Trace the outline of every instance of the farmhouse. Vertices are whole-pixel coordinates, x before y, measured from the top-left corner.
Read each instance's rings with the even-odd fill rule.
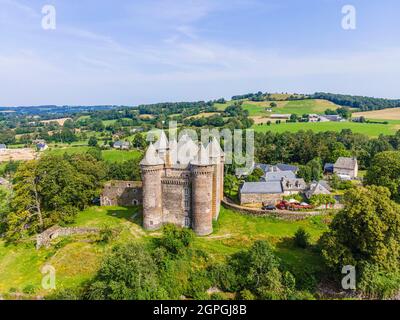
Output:
[[[283,178],[281,182],[282,186],[283,194],[284,196],[291,195],[295,195],[305,191],[307,187],[307,185],[304,180],[304,179],[293,178],[289,179]]]
[[[311,122],[328,122],[332,120],[329,120],[326,116],[322,116],[317,114],[310,114],[308,118],[308,121]]]
[[[291,116],[290,114],[271,114],[270,117],[272,119],[285,120],[289,120]]]
[[[247,182],[243,184],[240,190],[240,204],[252,204],[268,202],[271,203],[275,203],[282,199],[285,196],[298,194],[305,191],[307,189],[307,185],[303,179],[293,178],[284,178],[284,177],[280,180],[261,182]]]
[[[309,189],[305,193],[306,196],[309,200],[312,196],[317,195],[323,194],[327,195],[331,194],[330,187],[326,181],[322,180],[319,181],[315,181],[310,184]]]
[[[124,141],[117,141],[113,144],[113,148],[123,150],[129,150],[131,145],[130,142]]]
[[[0,152],[7,150],[7,148],[5,144],[0,144]]]
[[[282,198],[282,192],[283,194],[282,186],[280,181],[274,181],[272,182],[247,182],[243,184],[240,190],[240,202],[243,206],[243,204],[251,204],[262,203],[267,202],[274,203],[278,201]]]
[[[337,122],[341,122],[345,120],[339,115],[325,115],[324,117],[330,121]]]
[[[350,179],[354,179],[357,178],[358,174],[358,163],[356,158],[341,157],[340,156],[334,165],[334,173],[339,176],[339,178],[346,180]]]
[[[44,151],[48,149],[48,145],[46,143],[40,142],[41,143],[37,143],[36,146],[37,150],[40,152]]]

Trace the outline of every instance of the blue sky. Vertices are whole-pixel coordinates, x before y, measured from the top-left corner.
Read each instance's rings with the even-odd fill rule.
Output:
[[[396,0],[173,0],[62,0],[57,1],[19,0],[0,0],[0,106],[54,104],[83,104],[87,105],[102,104],[130,105],[166,101],[204,100],[257,91],[312,93],[317,91],[356,94],[400,99],[399,79],[400,71],[400,2]],[[349,4],[357,9],[357,30],[345,30],[341,27],[342,7]],[[42,30],[42,7],[48,3],[56,8],[56,30]]]

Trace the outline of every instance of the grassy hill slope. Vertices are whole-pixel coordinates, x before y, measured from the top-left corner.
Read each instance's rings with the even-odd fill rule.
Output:
[[[56,268],[56,285],[58,289],[74,287],[83,283],[92,277],[96,272],[101,262],[102,258],[114,245],[131,241],[145,242],[160,236],[160,232],[146,233],[141,227],[141,217],[138,208],[112,207],[93,207],[79,213],[73,226],[110,227],[118,231],[116,236],[111,243],[103,244],[96,241],[96,236],[77,236],[55,239],[52,248],[36,250],[33,241],[29,243],[16,245],[10,245],[0,242],[0,294],[6,294],[12,292],[23,292],[28,290],[34,295],[45,295],[49,293],[41,288],[41,269],[46,263]],[[300,226],[305,228],[311,235],[314,243],[327,228],[329,217],[315,217],[304,221],[292,222],[277,220],[272,218],[247,216],[222,208],[219,221],[215,225],[215,232],[209,237],[197,237],[194,244],[195,248],[202,249],[215,261],[222,261],[228,255],[251,246],[256,239],[264,239],[269,241],[276,247],[276,253],[282,260],[294,273],[301,272],[306,266],[314,270],[320,263],[319,256],[309,250],[304,250],[294,247],[291,238]]]
[[[364,134],[370,137],[377,137],[381,134],[388,135],[393,135],[400,129],[400,125],[396,123],[382,124],[365,123],[343,122],[322,122],[318,123],[286,123],[266,125],[267,124],[259,125],[254,125],[253,129],[257,132],[266,132],[268,131],[280,133],[285,132],[297,132],[302,130],[306,131],[311,130],[315,132],[319,132],[330,131],[339,132],[344,129],[351,129],[355,133],[359,133]]]

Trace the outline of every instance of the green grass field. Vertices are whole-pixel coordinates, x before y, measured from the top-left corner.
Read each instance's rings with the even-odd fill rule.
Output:
[[[273,112],[282,114],[295,114],[299,115],[308,114],[322,114],[328,109],[336,110],[339,106],[335,104],[325,100],[319,100],[310,99],[306,100],[290,101],[280,104],[278,102],[278,107],[274,108]]]
[[[119,120],[116,119],[112,119],[114,120],[104,120],[102,121],[105,126],[113,125],[114,124]],[[121,118],[124,120],[132,120],[129,118]]]
[[[41,268],[46,264],[52,265],[56,271],[56,288],[70,288],[81,284],[91,278],[99,267],[102,258],[114,245],[131,241],[148,242],[153,238],[160,236],[160,232],[146,233],[141,227],[141,216],[138,208],[112,207],[92,207],[78,214],[74,226],[80,226],[101,227],[108,226],[118,231],[115,239],[109,244],[100,244],[89,240],[93,240],[93,236],[78,236],[53,240],[58,244],[48,249],[43,248],[39,250],[34,249],[34,242],[16,245],[8,245],[0,241],[0,294],[5,294],[11,291],[22,292],[28,285],[36,288],[35,295],[48,293],[41,288]],[[302,270],[304,266],[315,267],[320,264],[320,257],[310,250],[297,249],[293,246],[291,238],[300,226],[304,227],[311,235],[314,243],[327,228],[326,220],[330,219],[323,217],[316,217],[298,222],[288,222],[265,217],[257,217],[247,216],[222,208],[219,221],[215,225],[215,232],[207,237],[196,237],[193,247],[205,250],[214,261],[221,261],[231,254],[243,249],[250,247],[255,240],[262,239],[270,241],[275,247],[277,255],[281,258],[283,263],[294,272]]]
[[[134,150],[127,151],[113,150],[103,150],[102,153],[104,160],[112,162],[121,162],[125,161],[139,158],[142,155],[140,151]]]
[[[54,148],[52,147],[46,150],[45,152],[46,154],[59,155],[67,154],[71,155],[75,154],[79,154],[87,152],[90,148],[89,146],[70,146],[68,147],[60,147]]]
[[[4,163],[0,163],[0,175],[4,173],[3,172],[7,164],[6,162],[2,162]]]
[[[273,112],[268,112],[265,110],[271,108],[270,105],[273,101],[254,102],[252,101],[244,100],[243,104],[243,108],[248,111],[250,116],[267,116],[272,113],[285,114],[295,114],[299,115],[308,114],[323,114],[325,110],[329,109],[336,110],[339,106],[333,103],[326,100],[312,99],[303,99],[305,100],[283,101],[275,101],[278,107],[272,108]],[[220,111],[226,110],[225,108],[234,103],[231,101],[229,101],[224,104],[215,104],[214,106]]]
[[[102,153],[104,160],[112,162],[121,162],[141,157],[141,152],[136,150],[125,151],[123,150],[103,150]],[[72,147],[55,148],[51,148],[46,151],[46,154],[60,155],[67,154],[80,154],[85,153],[91,148],[87,146],[70,146]]]
[[[393,135],[400,129],[398,124],[386,124],[388,125],[380,124],[356,123],[350,122],[321,122],[319,123],[290,123],[272,124],[269,126],[265,124],[261,125],[254,125],[253,127],[256,132],[265,132],[270,131],[278,133],[289,132],[294,132],[311,130],[315,132],[319,132],[330,131],[339,132],[344,129],[351,129],[355,133],[359,133],[364,134],[370,137],[377,137],[381,134],[388,135]]]

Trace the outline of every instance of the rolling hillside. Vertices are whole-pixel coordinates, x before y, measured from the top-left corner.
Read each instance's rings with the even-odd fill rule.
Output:
[[[141,226],[141,216],[139,208],[114,207],[92,207],[78,214],[73,226],[102,228],[106,226],[116,231],[115,238],[109,243],[101,243],[97,236],[89,235],[61,237],[53,241],[53,247],[36,250],[33,241],[16,245],[7,245],[0,240],[0,294],[22,293],[28,296],[44,296],[49,293],[41,288],[41,283],[42,278],[41,269],[45,264],[50,264],[56,269],[57,289],[70,288],[75,288],[93,277],[100,266],[102,258],[110,251],[113,246],[131,241],[142,243],[149,243],[152,238],[160,236],[161,232],[145,232]],[[300,272],[305,265],[311,270],[317,269],[321,262],[319,256],[315,253],[297,248],[287,239],[293,237],[299,227],[305,228],[311,235],[312,244],[316,242],[323,232],[327,231],[327,225],[331,218],[327,216],[314,217],[303,221],[291,222],[265,217],[255,217],[243,215],[222,207],[220,218],[215,227],[215,231],[211,236],[195,238],[194,247],[205,251],[213,261],[224,261],[226,256],[251,246],[255,239],[269,240],[275,247],[275,253],[293,273]]]
[[[377,120],[400,120],[400,108],[391,108],[387,109],[378,110],[370,111],[353,113],[353,117],[365,117],[366,119]]]
[[[271,113],[288,114],[295,114],[299,115],[315,113],[318,114],[323,114],[325,110],[330,109],[335,110],[341,106],[339,106],[331,102],[326,100],[316,99],[306,99],[302,100],[282,101],[268,101],[256,102],[247,100],[243,100],[243,106],[245,110],[248,110],[251,117],[268,117]],[[234,102],[230,101],[223,104],[216,104],[217,109],[222,111]],[[277,107],[271,108],[270,104],[274,102],[277,104]],[[272,109],[272,112],[268,112],[267,109]]]

